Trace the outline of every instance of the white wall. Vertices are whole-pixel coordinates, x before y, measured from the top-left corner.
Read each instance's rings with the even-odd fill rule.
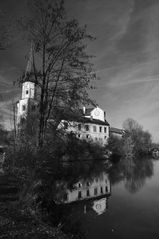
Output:
[[[107,125],[99,125],[91,123],[85,123],[69,122],[68,124],[68,128],[66,129],[68,132],[72,132],[71,131],[77,134],[77,137],[81,139],[85,139],[89,141],[99,142],[99,143],[103,145],[107,143],[109,136],[109,126]],[[86,125],[90,126],[89,127],[89,131],[86,131]],[[78,125],[81,125],[81,130],[78,129]],[[64,122],[63,120],[60,127],[62,127],[63,124],[64,126]],[[96,127],[96,132],[94,132],[94,127]],[[100,133],[100,126],[102,130]],[[106,128],[106,132],[105,130]]]
[[[23,99],[19,101],[17,105],[17,123],[21,123],[20,122],[21,117],[26,117],[28,108],[28,99]],[[25,106],[25,110],[24,111],[23,106]]]
[[[97,107],[96,108],[92,110],[91,115],[92,118],[95,119],[100,120],[104,122],[105,121],[104,116],[104,112],[101,108]]]
[[[35,95],[35,83],[31,82],[24,82],[22,88],[22,99],[28,99],[29,98],[34,99]]]

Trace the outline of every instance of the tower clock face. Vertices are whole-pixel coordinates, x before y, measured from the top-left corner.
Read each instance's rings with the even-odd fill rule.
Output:
[[[95,116],[99,116],[100,114],[100,112],[97,108],[95,111]]]

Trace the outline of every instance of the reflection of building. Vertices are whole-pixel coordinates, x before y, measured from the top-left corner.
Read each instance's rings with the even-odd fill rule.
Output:
[[[109,124],[106,120],[106,113],[102,109],[97,106],[98,107],[86,109],[84,106],[83,108],[84,109],[80,111],[80,118],[79,122],[74,122],[76,121],[71,122],[68,124],[64,121],[63,120],[63,124],[65,128],[69,133],[70,131],[76,133],[77,137],[80,139],[85,139],[89,141],[97,142],[103,145],[106,144],[109,137]]]
[[[102,198],[97,200],[96,199],[93,203],[93,206],[92,207],[95,212],[99,215],[100,215],[106,211],[107,207],[107,198]]]
[[[110,181],[108,177],[108,174],[104,173],[101,173],[99,177],[95,177],[92,181],[86,180],[81,180],[75,184],[73,185],[73,189],[68,189],[65,185],[63,190],[59,190],[59,192],[57,195],[56,202],[59,204],[67,204],[82,201],[80,202],[85,202],[84,210],[85,214],[89,208],[90,210],[90,204],[89,206],[87,202],[91,201],[91,208],[99,215],[103,213],[106,210],[107,206],[107,200],[109,195],[110,197],[111,190]],[[58,185],[60,186],[60,182]]]

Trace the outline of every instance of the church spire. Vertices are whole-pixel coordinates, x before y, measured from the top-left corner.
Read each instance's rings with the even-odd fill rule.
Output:
[[[26,69],[25,74],[25,81],[31,81],[35,82],[35,69],[34,54],[33,44],[31,41],[31,46],[28,60]]]

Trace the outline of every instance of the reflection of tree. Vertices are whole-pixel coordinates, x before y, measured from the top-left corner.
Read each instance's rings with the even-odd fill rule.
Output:
[[[67,186],[70,190],[75,183],[76,183],[82,178],[83,181],[87,181],[89,179],[90,182],[94,180],[94,178],[99,177],[99,174],[100,176],[103,171],[104,173],[106,169],[104,168],[102,163],[97,163],[93,161],[90,161],[86,162],[78,162],[71,164],[70,165],[68,168],[62,168],[61,172],[58,173],[58,177],[56,177],[56,179],[65,180],[63,181],[67,182]]]
[[[52,159],[52,164],[54,164],[54,166],[50,167],[50,160],[47,165],[47,158],[45,161],[44,167],[41,166],[39,172],[38,172],[40,176],[42,179],[40,184],[36,186],[36,192],[39,204],[40,206],[41,204],[44,209],[45,207],[49,214],[50,212],[50,203],[52,204],[53,200],[58,201],[62,198],[66,198],[66,192],[65,194],[66,189],[73,190],[76,183],[82,180],[83,182],[87,182],[91,183],[95,178],[100,178],[101,173],[106,171],[102,163],[96,163],[93,161],[74,163],[70,164],[69,167],[63,167],[60,163],[53,160]],[[48,170],[42,171],[42,170],[45,166]]]
[[[135,193],[141,189],[144,185],[145,181],[145,179],[141,178],[142,179],[137,179],[137,180],[133,178],[129,178],[131,179],[127,179],[125,183],[125,188],[131,193]]]
[[[136,193],[138,191],[144,186],[146,178],[151,177],[153,173],[153,165],[152,160],[146,158],[142,159],[138,159],[132,158],[128,157],[130,158],[124,158],[119,162],[118,166],[114,166],[117,167],[111,172],[110,177],[112,183],[116,183],[121,181],[121,180],[125,179],[125,187],[128,191],[132,193]]]
[[[112,169],[110,170],[109,177],[110,181],[112,185],[115,184],[119,183],[120,182],[124,179],[123,168],[121,162],[121,161],[118,163],[113,165]]]
[[[151,160],[150,159],[146,159],[136,160],[134,158],[134,166],[131,167],[127,173],[126,177],[126,181],[125,186],[129,192],[134,193],[138,191],[144,186],[146,178],[151,177],[153,173],[153,164]]]

